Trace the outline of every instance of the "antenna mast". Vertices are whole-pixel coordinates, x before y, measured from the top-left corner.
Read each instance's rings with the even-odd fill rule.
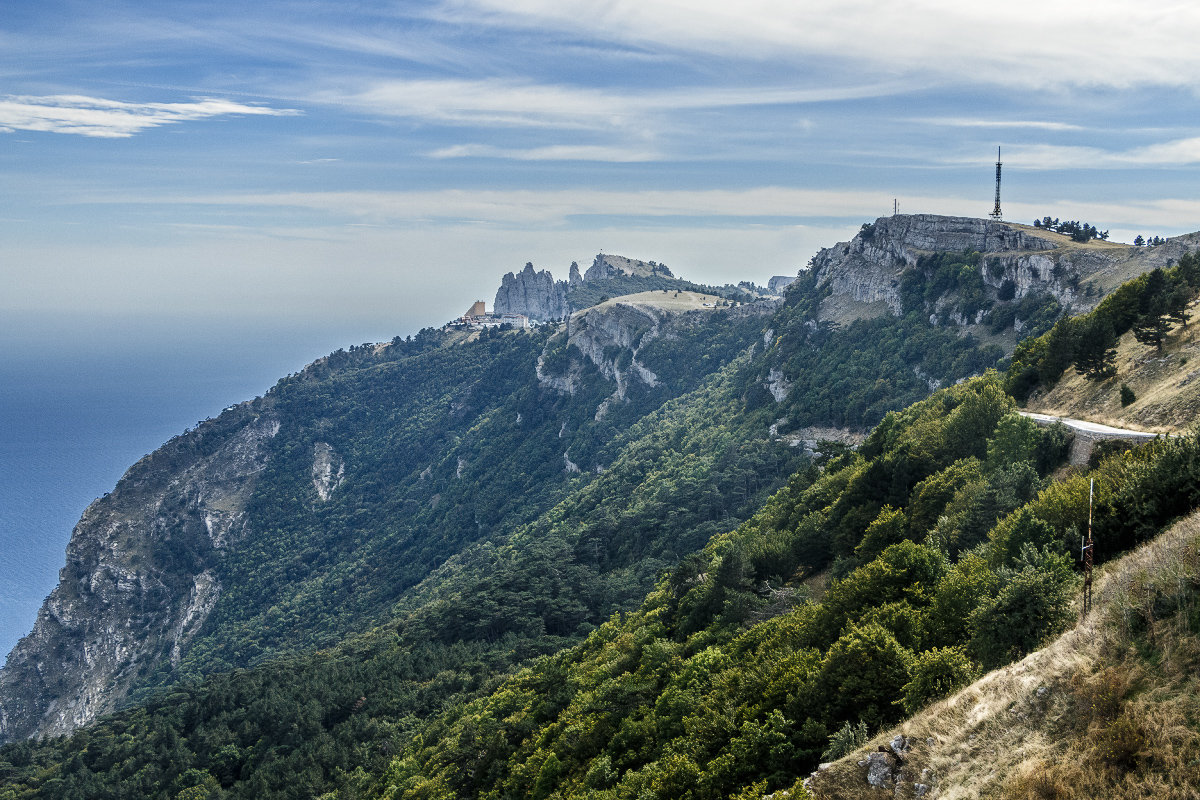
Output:
[[[998,147],[996,171],[995,204],[990,216],[997,221],[1002,221],[1002,215],[1000,200],[1001,196],[1001,173],[1002,163],[1000,159],[1000,147]]]

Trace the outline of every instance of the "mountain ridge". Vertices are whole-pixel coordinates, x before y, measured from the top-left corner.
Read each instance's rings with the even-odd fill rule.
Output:
[[[77,571],[129,587],[160,573],[179,577],[144,654],[107,674],[79,716],[55,710],[87,694],[71,687],[44,687],[42,706],[18,694],[30,682],[5,668],[0,715],[9,737],[39,734],[32,715],[67,728],[132,701],[153,700],[112,720],[169,712],[169,697],[221,706],[223,680],[277,683],[290,662],[318,680],[340,668],[303,655],[315,648],[388,654],[377,665],[386,672],[402,662],[412,679],[385,708],[395,723],[369,734],[357,728],[353,709],[374,708],[382,676],[362,672],[358,699],[322,686],[317,711],[276,709],[315,731],[303,748],[325,748],[331,735],[382,744],[439,722],[431,714],[457,692],[478,690],[532,656],[577,643],[672,580],[672,595],[693,598],[675,609],[689,637],[713,621],[768,622],[793,607],[813,570],[827,568],[843,580],[910,536],[905,526],[936,522],[924,550],[891,551],[889,558],[915,557],[939,575],[931,547],[957,552],[987,532],[972,503],[1007,507],[1030,492],[1066,445],[1054,428],[1040,434],[1016,419],[995,375],[952,386],[996,364],[1003,351],[978,341],[953,316],[967,307],[1000,318],[1037,294],[1007,299],[983,277],[986,253],[959,250],[894,256],[903,240],[884,252],[905,313],[832,324],[822,311],[838,291],[833,270],[802,269],[782,301],[691,300],[672,311],[673,291],[615,298],[533,331],[423,332],[417,337],[333,353],[154,453],[102,508],[125,501],[137,477],[156,465],[158,482],[172,490],[150,505],[177,510],[182,521],[111,540],[125,548],[130,561],[71,572],[62,592],[78,591]],[[192,460],[210,457],[248,430],[272,431],[246,463],[258,478],[232,492],[205,495],[185,478]],[[806,440],[815,425],[863,431],[881,421],[857,455],[841,444]],[[220,771],[222,786],[249,792],[272,768],[243,756],[244,773]],[[86,626],[78,636],[44,637],[40,656],[90,652]],[[919,633],[891,611],[879,610],[870,622],[915,647]],[[1007,566],[1026,528],[998,527],[994,555]],[[807,760],[838,716],[807,727],[793,759]],[[333,771],[303,784],[315,793],[352,784]],[[36,648],[18,658],[21,676],[37,674]],[[837,625],[829,620],[806,635],[833,642]],[[200,719],[199,706],[186,705],[176,725]],[[1053,572],[1059,568],[1039,555],[1028,569]],[[375,765],[388,753],[360,751],[356,758]],[[791,498],[762,505],[783,482]],[[906,498],[920,480],[932,481],[911,505]],[[190,742],[206,770],[208,743]],[[302,797],[277,778],[271,791]],[[940,385],[954,387],[906,409]],[[805,569],[773,566],[765,553]],[[753,729],[776,737],[776,721]]]

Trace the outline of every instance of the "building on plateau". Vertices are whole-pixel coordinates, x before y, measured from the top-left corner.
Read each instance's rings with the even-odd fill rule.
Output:
[[[463,315],[449,324],[449,327],[464,328],[474,330],[481,330],[485,328],[496,328],[505,325],[518,329],[526,329],[531,327],[529,317],[523,314],[512,313],[498,314],[487,312],[485,301],[475,301]]]

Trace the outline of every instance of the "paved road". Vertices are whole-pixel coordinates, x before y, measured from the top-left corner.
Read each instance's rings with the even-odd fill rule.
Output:
[[[1060,422],[1070,428],[1092,434],[1104,438],[1154,439],[1158,434],[1113,427],[1097,423],[1080,420],[1030,412],[1020,411],[1021,415],[1043,424],[1050,424],[1054,422]]]

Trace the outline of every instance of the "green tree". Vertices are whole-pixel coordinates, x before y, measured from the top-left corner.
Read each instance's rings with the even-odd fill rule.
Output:
[[[856,717],[874,726],[894,720],[897,715],[893,703],[910,679],[914,660],[912,652],[899,644],[891,633],[875,623],[862,626],[853,626],[834,643],[822,664],[818,679],[818,691],[826,700],[828,718],[832,720],[843,720]]]
[[[1186,329],[1188,324],[1187,319],[1187,307],[1195,296],[1195,290],[1184,281],[1180,281],[1168,294],[1165,301],[1166,316],[1171,320]]]
[[[1132,389],[1126,384],[1121,384],[1120,391],[1120,400],[1122,407],[1127,407],[1136,401],[1136,395]]]
[[[1155,346],[1157,350],[1161,351],[1164,339],[1172,324],[1171,319],[1168,315],[1168,299],[1170,288],[1166,273],[1159,267],[1145,275],[1141,293],[1139,313],[1132,326],[1134,337],[1142,344]]]
[[[970,618],[971,635],[970,650],[986,669],[993,669],[1032,652],[1050,636],[1058,632],[1071,619],[1070,596],[1074,583],[1069,562],[1065,555],[1037,549],[1026,542],[1021,551],[1022,567],[1009,578],[997,596],[975,609]]]
[[[1075,369],[1081,375],[1091,380],[1098,381],[1106,379],[1114,375],[1117,337],[1112,322],[1105,315],[1087,315],[1078,321],[1076,328]]]

